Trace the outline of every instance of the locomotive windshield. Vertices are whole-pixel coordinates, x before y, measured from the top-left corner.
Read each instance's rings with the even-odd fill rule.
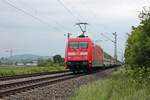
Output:
[[[67,47],[72,48],[79,49],[83,48],[87,49],[88,47],[88,42],[69,42],[69,46]]]

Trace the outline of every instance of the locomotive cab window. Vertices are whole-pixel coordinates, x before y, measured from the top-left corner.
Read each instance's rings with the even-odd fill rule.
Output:
[[[78,42],[70,42],[69,44],[69,48],[76,48],[77,50],[78,46]]]
[[[83,48],[87,49],[88,47],[88,42],[79,42],[79,48]]]
[[[69,43],[68,47],[71,48],[79,49],[83,48],[87,49],[88,47],[88,42],[69,42]]]

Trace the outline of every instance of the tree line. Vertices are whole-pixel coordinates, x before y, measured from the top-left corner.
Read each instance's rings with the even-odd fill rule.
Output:
[[[125,64],[126,68],[133,70],[136,73],[141,72],[142,69],[144,73],[145,73],[150,71],[149,68],[150,70],[150,9],[142,8],[144,9],[140,12],[139,17],[141,21],[139,25],[136,27],[133,26],[132,29],[131,34],[128,34],[128,38],[126,47],[125,52]]]
[[[49,59],[51,58],[45,60],[43,59],[38,59],[38,66],[43,66],[41,67],[47,66],[51,66],[55,64],[64,65],[65,58],[64,60],[63,56],[62,58],[61,55],[57,55],[53,56],[53,59]]]

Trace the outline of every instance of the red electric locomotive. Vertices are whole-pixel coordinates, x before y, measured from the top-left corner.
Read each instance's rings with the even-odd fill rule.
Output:
[[[94,43],[93,43],[91,39],[87,37],[78,37],[76,38],[69,38],[67,43],[65,55],[65,64],[66,68],[71,70],[72,72],[73,70],[73,73],[79,72],[80,70],[88,72],[92,71],[92,68],[95,67],[103,67],[110,66],[114,64],[114,60],[111,56],[104,52],[102,48]]]

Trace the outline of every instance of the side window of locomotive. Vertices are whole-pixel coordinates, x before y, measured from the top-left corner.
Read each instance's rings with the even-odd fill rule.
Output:
[[[88,42],[79,42],[79,48],[83,48],[87,49],[88,47]]]
[[[70,42],[68,47],[71,48],[76,48],[74,49],[78,48],[78,42]]]

